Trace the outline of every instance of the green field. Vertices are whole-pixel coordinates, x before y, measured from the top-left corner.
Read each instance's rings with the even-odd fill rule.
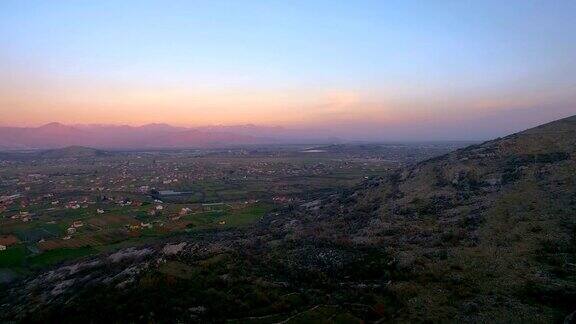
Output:
[[[225,221],[227,226],[233,227],[238,226],[244,226],[255,222],[259,219],[264,216],[266,212],[270,210],[270,207],[266,205],[255,205],[240,210],[231,212],[227,212],[220,216],[216,218],[216,222]]]
[[[192,222],[192,228],[197,227],[201,229],[216,227],[239,227],[248,225],[253,223],[265,215],[265,213],[271,210],[272,206],[267,204],[257,204],[241,209],[235,210],[225,207],[221,210],[210,211],[188,215],[187,215],[185,219]],[[225,222],[225,224],[220,224],[221,220]]]
[[[0,268],[16,268],[21,267],[25,260],[28,253],[27,249],[22,245],[18,245],[10,247],[4,251],[0,251]]]
[[[68,248],[56,249],[33,255],[24,245],[15,245],[4,251],[0,251],[0,268],[18,269],[33,268],[44,268],[56,264],[60,262],[85,256],[96,253],[95,249],[89,247],[77,248],[72,249]]]
[[[44,252],[42,254],[36,255],[31,257],[27,260],[29,265],[36,268],[41,268],[53,265],[66,260],[73,259],[85,256],[96,253],[97,251],[90,247],[84,247],[80,248],[76,248],[72,249],[68,248],[56,249]]]

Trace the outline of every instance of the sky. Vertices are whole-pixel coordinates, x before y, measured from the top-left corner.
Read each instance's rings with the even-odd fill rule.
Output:
[[[109,1],[1,0],[0,5],[0,126],[35,126],[50,122],[142,125],[149,123],[166,123],[183,126],[252,124],[307,129],[328,129],[344,137],[360,139],[482,139],[498,136],[576,113],[576,0],[441,1],[381,1],[295,0],[169,1],[133,0]]]

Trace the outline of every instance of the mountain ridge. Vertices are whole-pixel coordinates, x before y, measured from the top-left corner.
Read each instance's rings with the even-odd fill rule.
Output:
[[[62,148],[68,146],[83,146],[101,149],[138,149],[161,148],[194,148],[221,147],[241,145],[290,143],[330,143],[334,141],[332,136],[328,136],[320,132],[308,131],[303,134],[301,130],[292,130],[281,127],[270,127],[251,125],[225,126],[189,127],[178,127],[162,123],[155,123],[138,126],[120,125],[66,125],[55,121],[38,127],[0,127],[0,149],[7,150],[36,149],[49,149]]]
[[[175,127],[165,124],[150,124],[136,127],[130,126],[96,126],[86,127],[70,126],[55,122],[37,127],[0,127],[0,149],[53,149],[71,146],[82,146],[106,149],[141,148],[194,148],[246,144],[261,144],[269,141],[252,136],[210,131],[201,131],[179,127]]]

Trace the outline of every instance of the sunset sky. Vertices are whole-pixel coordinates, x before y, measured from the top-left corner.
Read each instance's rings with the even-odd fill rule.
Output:
[[[576,0],[511,1],[264,1],[102,1],[1,0],[0,5],[0,126],[36,126],[47,122],[125,124],[167,123],[186,126],[251,124],[274,125],[296,128],[326,128],[352,138],[483,138],[496,136],[576,113]]]

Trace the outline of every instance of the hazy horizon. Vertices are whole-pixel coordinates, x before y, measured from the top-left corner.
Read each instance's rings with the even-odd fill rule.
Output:
[[[233,135],[246,135],[273,140],[280,140],[286,143],[296,144],[300,141],[308,142],[316,140],[320,143],[330,140],[340,140],[346,142],[362,141],[367,142],[417,142],[452,141],[475,142],[489,140],[519,132],[541,125],[575,115],[571,113],[557,116],[544,120],[541,115],[536,114],[527,118],[517,118],[513,111],[501,116],[499,120],[487,124],[485,119],[470,120],[458,126],[462,130],[460,134],[450,135],[444,128],[433,121],[428,121],[421,124],[401,125],[379,131],[372,131],[368,134],[341,127],[335,129],[304,127],[295,127],[276,125],[241,124],[219,125],[202,125],[194,126],[155,122],[143,124],[113,123],[106,124],[86,123],[67,124],[57,121],[25,126],[0,125],[0,129],[5,128],[26,128],[30,129],[41,128],[46,126],[57,125],[76,128],[80,130],[102,130],[127,127],[135,129],[153,126],[166,126],[180,131],[193,130],[199,130],[203,132],[227,132]],[[483,135],[467,135],[476,124],[477,129],[485,131]],[[119,134],[117,138],[122,139],[124,134]]]

